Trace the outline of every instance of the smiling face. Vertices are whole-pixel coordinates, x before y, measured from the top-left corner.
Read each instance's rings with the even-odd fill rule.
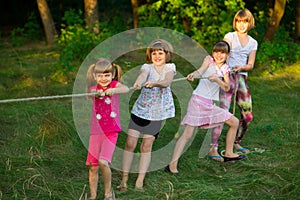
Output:
[[[166,55],[165,51],[158,49],[151,52],[151,60],[154,66],[161,66],[165,64],[166,62]]]
[[[228,56],[228,53],[223,52],[219,51],[214,51],[212,54],[213,57],[216,64],[216,65],[220,66],[225,63]]]
[[[249,28],[249,24],[248,20],[244,19],[239,19],[241,20],[236,20],[236,30],[239,32],[244,33],[248,32]]]
[[[113,78],[113,74],[109,72],[107,73],[95,73],[93,74],[94,78],[97,83],[98,84],[102,87],[104,88],[108,87],[111,82],[112,82]]]

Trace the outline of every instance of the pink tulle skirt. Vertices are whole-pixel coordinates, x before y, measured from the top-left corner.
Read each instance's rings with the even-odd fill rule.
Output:
[[[204,129],[216,127],[216,126],[220,125],[229,119],[233,116],[233,114],[226,110],[219,107],[214,104],[212,100],[196,95],[192,95],[192,96],[189,102],[187,110],[187,113],[181,123],[183,125],[197,126]]]

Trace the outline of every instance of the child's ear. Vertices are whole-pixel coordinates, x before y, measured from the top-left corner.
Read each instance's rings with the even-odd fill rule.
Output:
[[[96,74],[94,72],[93,75],[94,80],[96,80]]]

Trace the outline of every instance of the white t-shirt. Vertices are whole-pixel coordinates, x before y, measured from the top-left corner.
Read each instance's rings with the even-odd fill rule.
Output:
[[[209,99],[214,100],[219,100],[219,96],[220,86],[216,82],[212,82],[207,79],[200,79],[197,87],[193,92],[193,94]],[[205,60],[203,61],[205,62],[209,65],[207,69],[202,75],[202,77],[208,77],[212,75],[215,75],[219,77],[225,77],[223,76],[227,73],[229,73],[229,66],[225,63],[219,68],[215,63],[213,58],[210,56],[206,56]]]
[[[251,51],[256,50],[258,45],[257,41],[250,36],[248,34],[249,40],[246,46],[242,47],[242,46],[238,38],[237,32],[230,32],[226,34],[224,38],[230,41],[231,51],[230,50],[229,66],[231,70],[234,66],[238,65],[239,66],[243,66],[247,64],[249,55]],[[246,72],[239,72],[239,73],[247,76],[249,74]]]

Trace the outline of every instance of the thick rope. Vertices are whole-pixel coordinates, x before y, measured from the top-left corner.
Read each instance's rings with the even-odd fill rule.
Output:
[[[3,103],[21,102],[32,101],[44,100],[57,99],[65,98],[80,97],[89,96],[93,96],[97,94],[96,92],[92,93],[86,93],[72,94],[62,95],[48,96],[32,97],[26,98],[8,99],[0,100],[0,104]],[[172,81],[172,83],[184,80],[187,80],[187,78],[185,77],[181,78],[175,79]],[[197,78],[200,79],[207,79],[210,77],[200,77],[202,78]],[[128,89],[132,90],[136,87],[131,87]]]
[[[238,83],[239,81],[237,77],[237,73],[235,73],[235,78],[234,89],[234,93],[233,102],[234,100],[233,104],[234,102],[233,107],[233,115],[235,115],[236,103],[237,93],[238,87]]]
[[[8,99],[0,100],[0,103],[6,103],[19,102],[34,101],[43,100],[58,99],[65,98],[80,97],[89,96],[93,96],[97,93],[80,93],[78,94],[72,94],[62,95],[48,96],[32,97],[26,98]],[[186,80],[186,77],[184,77],[182,78],[175,79],[171,82],[176,82],[184,80]],[[131,90],[135,88],[136,87],[130,87],[129,89]]]

